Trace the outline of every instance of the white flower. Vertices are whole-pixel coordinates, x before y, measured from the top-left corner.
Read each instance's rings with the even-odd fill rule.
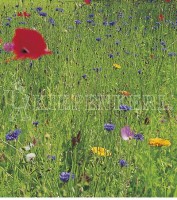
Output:
[[[36,157],[35,153],[30,153],[26,155],[26,161],[29,162],[33,160],[34,160],[35,156]]]

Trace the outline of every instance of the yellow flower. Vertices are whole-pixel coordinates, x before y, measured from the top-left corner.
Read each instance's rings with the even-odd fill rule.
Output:
[[[111,152],[110,154],[109,150],[106,149],[101,147],[92,147],[91,150],[94,154],[96,154],[100,156],[111,156]]]
[[[125,96],[130,96],[132,94],[130,92],[126,91],[119,91],[119,93]]]
[[[120,69],[122,67],[118,64],[113,64],[113,67],[116,69]]]
[[[149,145],[154,146],[170,146],[171,144],[172,143],[168,140],[167,140],[160,138],[153,138],[149,139]]]

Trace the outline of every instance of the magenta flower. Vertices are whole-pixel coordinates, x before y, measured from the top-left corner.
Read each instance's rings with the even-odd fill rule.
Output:
[[[9,52],[13,51],[14,47],[14,44],[12,43],[5,43],[3,46],[4,51]]]
[[[122,128],[121,131],[121,135],[123,140],[128,140],[133,138],[134,136],[134,132],[130,130],[130,127],[128,126],[126,126]]]

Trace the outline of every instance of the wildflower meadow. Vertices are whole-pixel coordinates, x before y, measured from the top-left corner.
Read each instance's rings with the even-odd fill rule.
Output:
[[[177,146],[177,39],[177,0],[0,0],[0,135],[0,197],[177,197],[177,158],[176,154]]]

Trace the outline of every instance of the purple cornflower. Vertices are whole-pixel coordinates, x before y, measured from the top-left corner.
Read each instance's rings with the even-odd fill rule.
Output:
[[[171,52],[167,54],[169,55],[167,56],[172,56],[170,57],[175,56],[176,56],[176,53],[175,52]]]
[[[127,166],[127,162],[124,160],[119,160],[119,163],[121,167]]]
[[[113,54],[109,54],[110,59],[111,58],[114,58],[114,55]]]
[[[38,12],[39,12],[44,8],[40,7],[37,7],[36,10]]]
[[[132,109],[132,108],[126,105],[120,105],[119,108],[121,110],[127,111]]]
[[[140,75],[142,72],[142,70],[139,69],[138,72]]]
[[[13,19],[11,17],[7,17],[7,20],[10,21]]]
[[[144,140],[144,136],[142,134],[138,133],[139,134],[134,134],[134,138],[133,136],[134,139],[143,141]]]
[[[33,125],[37,127],[39,123],[40,122],[37,121],[33,122]]]
[[[87,75],[85,74],[81,76],[83,77],[82,78],[86,79],[87,77]]]
[[[10,131],[10,132],[6,134],[6,139],[7,141],[14,140],[18,139],[18,137],[21,132],[21,130],[17,129],[13,131]]]
[[[3,46],[4,51],[9,52],[13,51],[14,47],[14,44],[12,43],[5,43]]]
[[[111,131],[115,129],[115,125],[113,124],[108,124],[110,123],[104,125],[104,129],[108,131]]]
[[[89,17],[92,18],[94,17],[94,14],[89,14]]]
[[[114,26],[116,22],[112,21],[113,22],[109,22],[109,24],[110,26]]]
[[[47,158],[53,161],[56,160],[56,156],[48,155]]]
[[[47,13],[43,12],[39,12],[39,15],[43,17],[46,17],[47,15]]]
[[[94,20],[89,20],[91,19],[87,20],[87,23],[92,23],[93,21]]]
[[[54,27],[55,23],[55,22],[53,18],[49,18],[49,20],[48,20],[50,24],[52,24]]]
[[[61,8],[56,8],[55,10],[60,12],[64,12],[65,11]]]
[[[104,26],[108,26],[109,24],[109,22],[105,21],[103,23]]]
[[[121,136],[123,140],[128,140],[134,138],[134,132],[132,131],[131,130],[129,126],[126,126],[122,128],[121,131]]]
[[[79,20],[75,20],[75,24],[78,24],[76,25],[81,24],[81,21]]]
[[[62,172],[60,175],[60,180],[64,182],[68,182],[68,181],[70,178],[74,179],[74,174],[70,175],[72,174],[69,172]]]
[[[97,41],[101,41],[101,38],[96,38]]]
[[[8,26],[11,27],[10,22],[8,22],[4,24],[6,25],[4,26]]]

